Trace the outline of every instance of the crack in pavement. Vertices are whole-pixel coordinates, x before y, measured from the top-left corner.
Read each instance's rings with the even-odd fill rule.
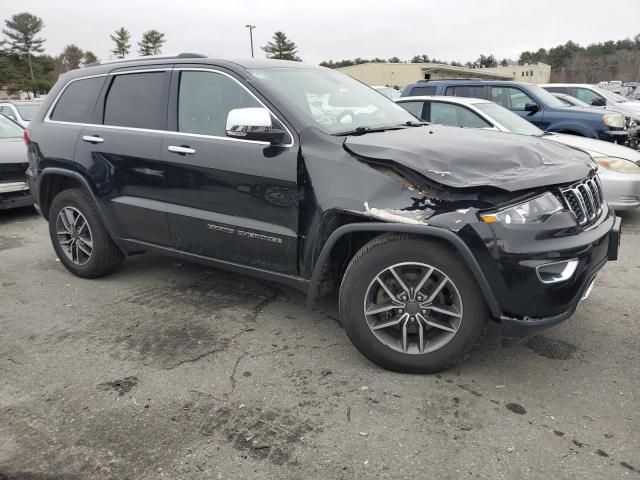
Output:
[[[237,359],[235,363],[230,376],[229,376],[231,387],[230,391],[224,395],[227,399],[235,392],[236,386],[236,376],[238,367],[241,361],[248,356],[248,352],[243,352]]]
[[[183,365],[197,362],[209,356],[219,352],[228,350],[229,346],[242,335],[250,330],[245,328],[236,334],[228,338],[225,345],[206,351],[195,357],[183,360],[173,365],[159,369],[158,371],[163,370],[172,370]],[[245,318],[254,323],[268,305],[276,301],[280,294],[280,290],[270,289],[271,295],[266,297],[253,307],[251,312],[244,316]],[[241,356],[235,366],[232,375],[235,376],[235,372]],[[235,381],[235,378],[233,378],[232,385]],[[234,384],[232,388],[236,388]],[[246,352],[243,353],[246,357]]]
[[[173,365],[159,369],[158,371],[163,370],[172,370],[176,368],[185,364],[198,362],[200,360],[216,353],[227,350],[227,346],[223,346],[209,350],[195,357],[188,359],[179,361],[179,362]]]

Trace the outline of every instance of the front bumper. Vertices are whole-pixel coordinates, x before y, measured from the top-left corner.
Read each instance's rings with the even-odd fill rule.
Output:
[[[609,261],[617,258],[620,235],[620,221],[611,209],[605,209],[595,224],[581,230],[571,226],[563,213],[549,221],[548,230],[542,231],[536,226],[505,227],[499,224],[475,224],[474,229],[484,245],[473,244],[469,236],[465,240],[472,250],[500,307],[501,314],[494,319],[501,323],[504,336],[512,338],[520,337],[563,321],[574,313],[580,301],[598,272]],[[551,284],[544,284],[537,273],[540,266],[577,260],[577,266],[570,278]]]
[[[17,208],[25,206],[33,205],[33,199],[28,186],[25,181],[15,181],[13,182],[0,182],[0,210],[4,210],[12,208]]]
[[[629,135],[626,130],[607,130],[599,132],[599,139],[605,141],[612,142],[620,144],[623,144],[628,141]]]
[[[602,168],[598,168],[598,174],[601,180],[605,196],[608,204],[616,210],[626,210],[635,208],[640,206],[640,174],[628,174],[616,172]]]
[[[606,256],[598,259],[595,264],[591,265],[583,279],[579,285],[575,295],[568,309],[555,315],[541,318],[533,318],[529,317],[519,318],[515,318],[503,315],[500,320],[503,336],[507,338],[519,338],[560,323],[573,315],[581,301],[585,299],[589,294],[594,284],[597,273],[607,262],[617,260],[619,246],[621,233],[621,217],[615,217],[614,224],[608,235],[607,242],[602,242],[601,252],[606,245]]]

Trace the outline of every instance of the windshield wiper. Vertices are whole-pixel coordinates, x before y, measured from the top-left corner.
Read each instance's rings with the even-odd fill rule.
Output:
[[[404,125],[395,125],[397,126],[374,127],[368,127],[364,126],[358,127],[352,130],[343,132],[336,133],[335,135],[339,136],[360,135],[377,132],[382,132],[386,131],[402,129]]]
[[[404,127],[418,127],[428,125],[430,124],[428,122],[414,121],[407,121],[401,124],[391,126],[375,127],[371,127],[361,126],[349,131],[341,132],[334,134],[340,136],[345,135],[362,135],[368,133],[402,129]]]

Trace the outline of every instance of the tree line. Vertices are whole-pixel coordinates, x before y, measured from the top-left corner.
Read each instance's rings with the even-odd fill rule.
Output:
[[[426,54],[418,54],[405,61],[396,56],[388,58],[361,58],[323,61],[319,65],[331,68],[338,68],[367,63],[437,63],[470,68],[487,68],[499,66],[534,64],[541,61],[552,66],[552,81],[595,83],[602,80],[615,79],[625,81],[639,80],[640,75],[640,33],[633,38],[591,44],[585,47],[570,41],[547,50],[542,47],[536,51],[525,51],[520,54],[517,61],[505,58],[499,61],[493,54],[480,54],[478,58],[464,63],[431,58]],[[39,36],[44,26],[43,20],[37,16],[23,11],[6,20],[2,32],[6,38],[0,40],[0,86],[6,88],[10,94],[20,91],[46,93],[60,74],[97,61],[97,57],[92,51],[84,50],[75,44],[67,44],[58,56],[43,55],[45,40]],[[268,58],[296,61],[301,61],[296,43],[281,31],[277,31],[269,42],[261,48]],[[152,29],[143,33],[137,44],[137,53],[142,56],[161,54],[166,41],[164,32]],[[124,26],[109,34],[114,46],[110,53],[117,58],[124,58],[131,53],[131,33]]]
[[[45,39],[39,36],[45,25],[41,18],[28,12],[22,12],[14,15],[6,20],[2,32],[6,38],[0,40],[0,84],[11,94],[23,91],[35,94],[47,92],[61,73],[98,61],[97,57],[91,50],[84,50],[75,44],[67,44],[59,55],[55,56],[43,54]],[[153,29],[143,33],[138,45],[138,53],[143,56],[160,54],[165,41],[164,34]],[[131,48],[129,31],[122,27],[109,35],[115,44],[111,53],[118,58],[123,58],[129,53]]]
[[[449,61],[432,58],[425,54],[414,55],[411,59],[403,60],[396,56],[386,59],[377,57],[370,59],[363,58],[347,59],[337,61],[329,60],[321,62],[319,65],[330,68],[339,68],[368,63],[435,63],[461,67],[474,68],[485,68],[498,66],[498,62],[494,56],[481,54],[475,61],[469,61],[465,63],[454,61]],[[504,59],[499,63],[505,66],[514,62]]]
[[[5,38],[0,39],[0,87],[5,88],[10,95],[23,91],[34,95],[47,93],[60,74],[98,61],[97,57],[91,50],[84,50],[75,44],[67,44],[59,55],[55,56],[44,54],[45,39],[40,34],[45,25],[41,18],[28,12],[13,15],[6,20],[2,32]],[[262,49],[268,58],[303,61],[297,54],[297,45],[287,38],[285,34],[279,31],[273,37]],[[162,48],[166,41],[165,34],[154,28],[143,33],[141,39],[137,44],[137,53],[142,56],[158,55],[162,53]],[[116,58],[124,58],[131,53],[131,33],[125,27],[121,27],[109,35],[113,43],[113,49],[109,52]]]
[[[407,60],[403,60],[396,56],[387,59],[377,58],[368,59],[364,58],[346,59],[337,61],[329,60],[324,61],[319,64],[329,68],[341,68],[366,63],[437,63],[470,68],[488,68],[500,66],[534,64],[540,62],[548,64],[552,67],[551,81],[583,83],[594,83],[604,80],[640,81],[640,33],[633,38],[627,38],[622,40],[594,43],[584,47],[574,42],[570,41],[547,50],[542,47],[536,51],[525,51],[520,54],[517,61],[505,58],[499,61],[493,54],[481,54],[476,60],[463,63],[454,61],[449,62],[432,58],[425,54],[416,55]]]

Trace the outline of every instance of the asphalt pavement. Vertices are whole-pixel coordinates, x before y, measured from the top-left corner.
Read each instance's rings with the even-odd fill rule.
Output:
[[[591,296],[567,322],[512,345],[503,345],[497,325],[491,325],[487,337],[464,364],[438,375],[404,375],[383,370],[364,359],[350,343],[331,309],[306,310],[301,293],[275,284],[155,255],[129,257],[118,272],[102,279],[86,280],[71,276],[54,256],[45,222],[30,209],[0,212],[0,479],[41,480],[68,479],[366,479],[376,478],[503,479],[640,479],[640,211],[624,214],[620,259],[600,272]]]

